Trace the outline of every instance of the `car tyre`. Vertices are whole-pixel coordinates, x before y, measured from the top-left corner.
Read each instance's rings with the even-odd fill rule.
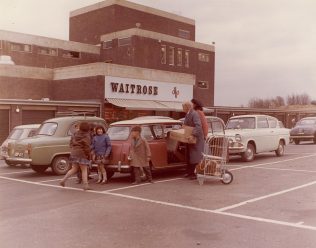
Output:
[[[15,164],[8,162],[10,161],[5,160],[6,165],[8,165],[10,167],[14,167],[15,165]]]
[[[38,173],[44,173],[47,169],[49,166],[37,165],[31,165],[31,169]]]
[[[71,166],[69,162],[69,157],[66,155],[61,155],[63,156],[59,156],[55,157],[51,166],[52,167],[52,171],[57,175],[64,175],[70,170]]]
[[[294,143],[297,145],[301,144],[300,143],[300,140],[298,139],[294,139]]]
[[[107,180],[111,179],[113,176],[115,172],[114,171],[106,170],[107,176]]]
[[[242,157],[243,161],[248,162],[252,161],[254,158],[255,152],[255,148],[253,144],[249,143],[247,144],[247,148],[245,152],[243,154],[242,152]]]
[[[279,144],[277,150],[275,150],[276,156],[283,156],[284,154],[284,148],[285,146],[283,141],[279,141]]]

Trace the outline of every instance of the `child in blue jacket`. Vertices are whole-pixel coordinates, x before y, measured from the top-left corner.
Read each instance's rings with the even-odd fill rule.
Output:
[[[107,135],[103,126],[97,126],[95,130],[96,130],[96,134],[93,138],[92,143],[92,150],[94,154],[94,159],[98,166],[98,179],[97,183],[99,183],[103,184],[107,183],[107,174],[105,168],[105,164],[106,166],[109,162],[109,158],[111,151],[111,144],[109,136]]]

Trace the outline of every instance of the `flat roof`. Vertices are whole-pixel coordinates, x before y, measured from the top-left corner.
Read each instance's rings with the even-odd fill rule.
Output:
[[[124,38],[132,36],[138,36],[148,38],[155,39],[159,41],[164,41],[176,44],[182,45],[199,49],[204,50],[211,52],[215,52],[215,46],[207,44],[197,42],[173,36],[160,33],[146,30],[137,28],[133,28],[129,29],[102,35],[100,39],[102,40],[100,41],[106,41],[114,39]]]
[[[95,4],[78,9],[70,12],[70,17],[74,17],[82,14],[90,12],[107,7],[113,5],[118,5],[129,8],[137,10],[143,12],[163,17],[174,20],[192,25],[195,25],[195,20],[190,18],[185,17],[165,11],[146,6],[123,0],[107,0]]]
[[[58,39],[34,35],[15,32],[3,30],[0,30],[0,40],[25,44],[34,45],[53,48],[60,48],[65,50],[69,50],[73,51],[90,53],[95,54],[100,54],[100,48],[99,46],[82,43],[77,42]]]

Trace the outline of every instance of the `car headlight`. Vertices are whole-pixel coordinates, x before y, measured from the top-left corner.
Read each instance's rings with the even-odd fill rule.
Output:
[[[240,134],[236,134],[235,137],[236,142],[240,142],[241,140],[241,135]]]

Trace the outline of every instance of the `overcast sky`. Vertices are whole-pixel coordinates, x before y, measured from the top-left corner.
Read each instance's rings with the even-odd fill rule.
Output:
[[[185,16],[196,20],[196,41],[211,44],[214,40],[216,49],[215,82],[215,105],[230,106],[246,106],[249,100],[254,97],[265,98],[279,96],[285,97],[293,93],[297,94],[306,93],[314,100],[316,100],[316,17],[315,13],[316,7],[316,0],[172,0],[131,0],[131,1]],[[99,0],[0,0],[0,29],[32,34],[68,40],[69,11],[100,2]]]

